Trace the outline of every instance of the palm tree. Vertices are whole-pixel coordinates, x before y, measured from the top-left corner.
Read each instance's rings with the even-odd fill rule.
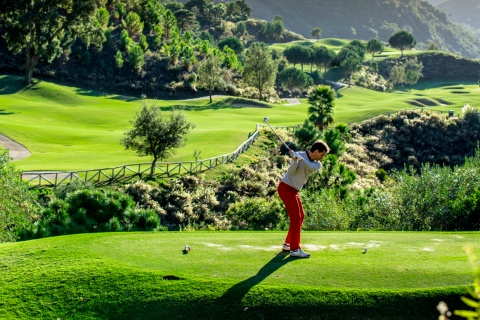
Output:
[[[310,105],[308,109],[309,119],[312,123],[322,131],[328,127],[329,125],[334,123],[333,115],[335,110],[335,92],[327,86],[321,86],[321,85],[314,88],[308,93],[307,98]]]

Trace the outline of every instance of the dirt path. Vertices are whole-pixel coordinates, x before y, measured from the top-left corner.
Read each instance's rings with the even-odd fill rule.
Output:
[[[30,151],[22,145],[6,137],[7,136],[0,135],[0,146],[5,148],[9,150],[9,154],[11,158],[12,157],[14,161],[22,159],[27,157],[31,155]]]

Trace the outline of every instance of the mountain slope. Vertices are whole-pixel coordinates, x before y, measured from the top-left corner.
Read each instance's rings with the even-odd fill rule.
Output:
[[[251,0],[246,0],[253,10],[253,17],[271,21],[277,15],[282,16],[284,25],[288,29],[310,38],[310,28],[318,26],[323,28],[323,37],[335,37],[351,39],[366,39],[377,38],[386,42],[394,32],[402,28],[411,31],[415,37],[420,47],[425,47],[430,41],[434,41],[441,49],[453,52],[468,57],[480,57],[480,39],[464,28],[450,20],[446,14],[427,2],[415,0],[400,1],[396,0]]]
[[[451,15],[451,19],[456,22],[461,24],[465,24],[470,26],[474,29],[480,29],[480,2],[477,0],[447,0],[437,5],[437,8]]]

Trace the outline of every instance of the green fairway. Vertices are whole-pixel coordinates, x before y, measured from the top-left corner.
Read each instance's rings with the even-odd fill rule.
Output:
[[[280,52],[282,52],[287,48],[294,45],[315,46],[324,46],[333,51],[337,53],[346,45],[347,45],[354,39],[350,40],[335,38],[322,38],[317,40],[315,39],[310,39],[300,40],[284,43],[276,43],[269,46],[270,49],[274,49]],[[380,54],[376,53],[374,57],[388,57],[397,55],[400,56],[401,52],[397,49],[389,47],[385,47],[383,52]],[[418,52],[418,50],[412,49],[410,50],[404,50],[404,54],[407,55],[414,54]],[[371,55],[367,53],[366,59],[371,59]],[[364,41],[365,45],[368,41]]]
[[[97,319],[157,319],[162,316],[173,319],[203,318],[220,319],[230,311],[240,312],[250,309],[247,314],[231,314],[231,318],[239,319],[251,314],[267,309],[270,315],[280,317],[277,311],[300,306],[310,315],[320,308],[338,314],[338,318],[358,319],[352,315],[360,310],[369,309],[365,316],[383,312],[383,319],[411,319],[411,312],[425,312],[434,318],[436,305],[440,299],[458,297],[473,280],[473,272],[463,248],[472,244],[476,253],[480,248],[480,232],[449,233],[407,232],[307,232],[303,233],[303,248],[312,253],[311,259],[295,259],[280,251],[285,232],[162,232],[157,233],[112,233],[63,236],[25,242],[0,244],[0,315],[10,319],[54,318]],[[411,309],[404,314],[393,314],[399,302],[409,301]],[[186,244],[192,248],[189,253],[182,252]],[[140,315],[132,317],[134,311]]]
[[[129,122],[141,107],[142,101],[133,97],[120,96],[60,85],[43,81],[34,86],[24,87],[21,77],[11,76],[0,76],[0,133],[22,144],[29,149],[32,155],[15,163],[21,170],[82,170],[113,167],[128,164],[150,162],[150,157],[139,157],[132,151],[126,151],[119,142],[123,134],[130,126]],[[260,105],[254,101],[250,107],[243,101],[223,97],[215,99],[213,104],[208,104],[208,98],[197,100],[156,100],[155,103],[167,112],[174,106],[182,106],[187,119],[197,126],[189,133],[187,145],[179,150],[169,161],[191,161],[195,151],[201,151],[201,160],[233,152],[248,136],[265,117],[269,117],[271,125],[288,126],[300,124],[307,118],[308,103],[305,98],[300,105]],[[428,83],[420,84],[410,92],[406,91],[399,91],[392,93],[383,93],[356,87],[340,89],[337,102],[336,123],[350,123],[362,121],[376,115],[389,113],[404,109],[411,109],[420,107],[444,111],[454,110],[457,114],[466,103],[474,104],[480,91],[479,87],[473,83],[451,82],[449,83]],[[154,100],[147,100],[148,105]]]

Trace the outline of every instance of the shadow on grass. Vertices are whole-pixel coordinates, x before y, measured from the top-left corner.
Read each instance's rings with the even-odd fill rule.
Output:
[[[236,284],[229,289],[217,301],[216,305],[224,306],[230,312],[242,312],[245,310],[242,306],[242,300],[252,288],[260,283],[287,263],[295,260],[295,258],[291,258],[288,253],[280,252],[258,271],[257,274]]]
[[[15,113],[13,112],[8,112],[4,109],[0,109],[0,116],[5,115],[10,115]]]
[[[27,88],[31,87],[25,83],[23,78],[18,76],[7,75],[5,76],[1,76],[0,79],[0,95],[10,94],[14,94]]]
[[[88,89],[79,88],[75,90],[76,94],[92,97],[107,97],[107,99],[116,100],[127,102],[138,101],[142,100],[141,98],[132,96],[115,94],[109,94],[102,92],[94,90]]]
[[[236,99],[230,98],[228,99],[203,105],[180,105],[162,106],[159,108],[163,111],[181,110],[186,111],[203,111],[212,110],[229,109],[252,108],[271,108],[271,106],[265,104],[259,103],[244,99]]]

